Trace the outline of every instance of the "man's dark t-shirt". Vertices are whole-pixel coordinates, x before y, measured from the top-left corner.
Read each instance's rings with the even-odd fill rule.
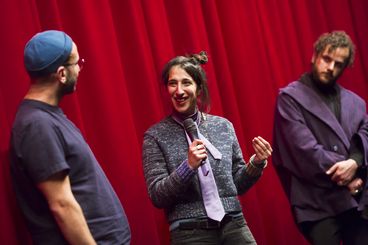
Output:
[[[66,117],[61,108],[38,101],[32,100],[24,100],[19,107],[12,129],[11,146],[11,171],[13,183],[20,208],[24,214],[33,239],[34,244],[67,244],[49,210],[48,204],[41,192],[37,189],[36,184],[46,180],[55,173],[65,171],[69,176],[72,192],[82,209],[90,230],[93,236],[98,244],[130,244],[130,230],[126,215],[116,194],[85,140],[76,126]]]

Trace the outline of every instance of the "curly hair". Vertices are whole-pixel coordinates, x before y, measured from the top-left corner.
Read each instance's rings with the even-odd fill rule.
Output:
[[[210,98],[206,74],[201,65],[208,63],[208,57],[206,51],[202,51],[197,54],[188,54],[184,56],[178,56],[169,61],[164,67],[162,73],[161,79],[165,86],[168,84],[169,74],[172,67],[178,66],[187,72],[193,79],[197,85],[199,91],[201,91],[199,99],[199,110],[205,112],[209,112],[210,106]]]
[[[343,31],[334,31],[330,33],[326,33],[322,34],[314,44],[314,50],[315,54],[319,54],[323,52],[328,45],[330,45],[328,52],[329,51],[330,52],[337,49],[338,48],[348,48],[349,50],[349,55],[345,62],[347,66],[352,66],[354,62],[355,54],[355,47],[350,37]]]

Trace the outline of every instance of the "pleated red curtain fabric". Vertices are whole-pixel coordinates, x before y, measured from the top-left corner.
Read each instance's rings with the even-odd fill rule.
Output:
[[[170,112],[170,105],[164,89],[160,83],[160,73],[164,64],[174,56],[206,50],[209,56],[209,62],[206,67],[212,100],[211,113],[224,116],[233,122],[246,160],[251,154],[251,138],[260,135],[271,141],[274,104],[279,88],[298,78],[301,73],[309,69],[313,43],[318,36],[324,32],[334,30],[344,30],[351,36],[357,47],[356,63],[342,78],[342,84],[368,100],[368,14],[368,0],[297,0],[126,0],[0,0],[0,30],[2,34],[0,41],[1,53],[0,68],[1,72],[0,87],[0,189],[1,193],[0,212],[0,243],[9,245],[28,244],[30,240],[23,220],[16,205],[9,174],[8,150],[11,125],[18,105],[29,86],[29,80],[23,68],[23,49],[26,42],[37,32],[48,29],[65,30],[77,43],[80,55],[86,62],[78,82],[77,92],[63,99],[61,106],[67,115],[81,130],[111,182],[126,210],[132,230],[132,244],[168,244],[168,227],[163,212],[153,207],[147,195],[141,164],[141,143],[145,130]],[[246,194],[240,198],[247,221],[259,244],[282,245],[307,244],[294,225],[286,198],[271,163],[259,182]]]

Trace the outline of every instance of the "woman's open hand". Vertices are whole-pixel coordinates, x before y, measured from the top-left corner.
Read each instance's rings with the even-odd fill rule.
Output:
[[[255,162],[261,162],[265,160],[272,155],[272,148],[270,144],[266,140],[259,136],[257,137],[255,137],[252,141],[252,145],[254,149],[256,155],[254,159]]]

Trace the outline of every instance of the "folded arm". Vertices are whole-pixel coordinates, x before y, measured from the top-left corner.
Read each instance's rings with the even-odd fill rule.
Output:
[[[302,110],[297,102],[288,95],[281,94],[278,99],[275,113],[274,136],[274,148],[275,152],[273,162],[276,166],[280,166],[286,169],[293,175],[301,179],[319,186],[331,186],[332,182],[326,172],[334,163],[346,160],[346,156],[340,153],[328,149],[323,145],[319,141],[309,127]],[[328,133],[322,137],[330,137]]]

